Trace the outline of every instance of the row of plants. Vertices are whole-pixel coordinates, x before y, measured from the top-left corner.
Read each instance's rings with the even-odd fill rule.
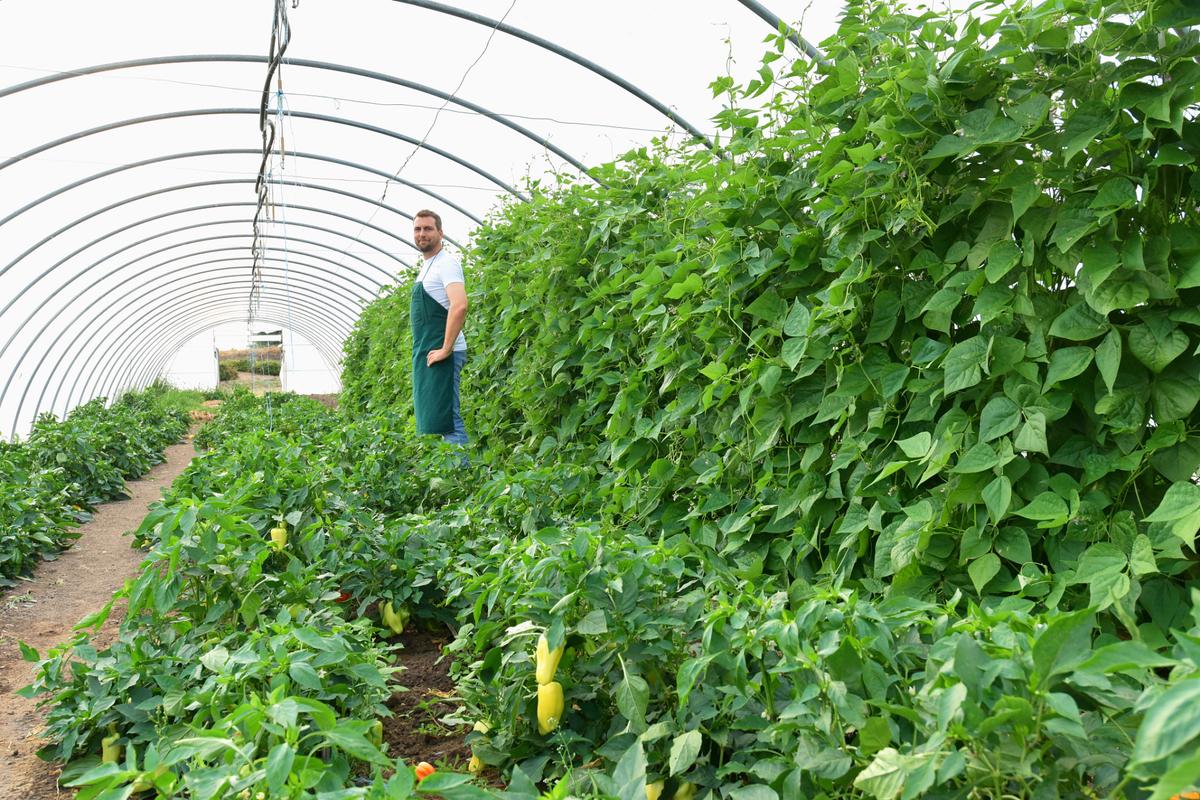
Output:
[[[124,496],[125,481],[140,476],[163,460],[165,447],[179,440],[189,427],[178,394],[165,385],[156,385],[124,395],[109,406],[105,398],[97,398],[74,409],[61,421],[49,413],[39,415],[26,439],[0,443],[0,587],[11,587],[22,577],[30,574],[40,559],[51,559],[77,536],[74,529],[88,518],[98,503]]]
[[[387,693],[392,657],[364,612],[383,601],[458,629],[451,651],[477,768],[498,767],[515,794],[557,779],[574,794],[610,797],[774,796],[1073,796],[1079,789],[1120,795],[1122,787],[1159,777],[1163,758],[1197,743],[1176,719],[1195,699],[1200,618],[1193,617],[1166,651],[1118,636],[1091,610],[1046,613],[1020,598],[982,605],[958,595],[941,605],[906,597],[880,598],[846,585],[782,582],[680,535],[606,525],[585,475],[533,464],[462,469],[455,454],[415,441],[406,415],[383,413],[348,421],[303,398],[274,395],[264,399],[236,393],[202,437],[214,449],[194,463],[137,532],[152,553],[141,577],[122,592],[130,609],[116,645],[97,653],[84,633],[42,662],[35,690],[53,695],[49,733],[61,742],[49,755],[74,761],[64,778],[93,792],[136,786],[165,796],[231,797],[264,790],[274,796],[406,797],[413,788],[410,767],[388,761],[369,736]],[[102,740],[124,749],[118,762],[98,764]],[[382,470],[395,477],[392,492],[368,494]],[[540,686],[557,686],[559,708],[543,709]],[[472,793],[468,785],[433,782],[418,789]],[[329,710],[325,717],[286,716],[296,706]],[[269,535],[282,522],[288,536],[281,544]],[[303,740],[315,760],[300,759]]]
[[[261,797],[404,798],[416,792],[460,800],[488,797],[465,776],[442,770],[416,785],[417,771],[383,752],[381,716],[389,714],[384,702],[396,688],[394,650],[369,612],[382,600],[401,607],[421,601],[420,591],[380,565],[409,563],[397,549],[399,522],[372,509],[357,492],[356,468],[387,421],[349,428],[318,402],[288,394],[257,398],[244,390],[229,394],[216,418],[195,439],[205,449],[154,506],[134,535],[134,544],[149,549],[139,575],[124,586],[106,608],[82,621],[75,637],[43,655],[26,648],[25,657],[38,663],[35,681],[22,692],[49,704],[44,757],[68,762],[61,781],[80,790],[79,799],[125,797],[141,792],[196,799]],[[127,605],[116,641],[101,650],[92,644],[93,635],[119,600]]]

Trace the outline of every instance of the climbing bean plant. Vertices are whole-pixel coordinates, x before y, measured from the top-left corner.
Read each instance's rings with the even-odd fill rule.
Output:
[[[962,15],[906,11],[891,1],[851,0],[821,64],[793,58],[786,39],[778,37],[753,82],[716,79],[713,92],[728,99],[717,148],[655,144],[594,170],[601,184],[534,185],[530,203],[512,203],[477,231],[469,258],[471,363],[464,384],[469,428],[494,454],[531,453],[588,468],[608,522],[680,535],[741,566],[744,575],[852,588],[868,596],[936,603],[965,595],[983,606],[1094,614],[1100,635],[1165,652],[1175,631],[1192,625],[1200,516],[1200,357],[1199,108],[1200,13],[1191,4],[1161,0],[978,3]],[[346,346],[346,404],[359,409],[408,405],[405,293],[397,290],[367,310]],[[1183,787],[1200,773],[1194,754],[1200,721],[1194,714],[1175,726],[1142,728],[1129,775],[1169,774]],[[871,781],[875,796],[899,796],[904,784]],[[1181,681],[1171,702],[1197,698],[1195,680]]]

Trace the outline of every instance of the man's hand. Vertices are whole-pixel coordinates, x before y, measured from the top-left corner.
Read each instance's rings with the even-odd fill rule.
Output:
[[[441,348],[439,349],[431,350],[427,355],[427,366],[431,366],[436,363],[442,361],[451,357],[453,349]]]

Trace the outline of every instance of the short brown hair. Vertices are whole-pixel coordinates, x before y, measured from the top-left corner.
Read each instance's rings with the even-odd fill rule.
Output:
[[[442,231],[442,221],[440,215],[433,211],[426,209],[421,209],[414,215],[414,219],[421,217],[426,217],[433,218],[438,231]]]

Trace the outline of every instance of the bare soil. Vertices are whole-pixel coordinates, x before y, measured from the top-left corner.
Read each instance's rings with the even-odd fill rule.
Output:
[[[398,641],[405,647],[399,654],[399,662],[405,669],[396,676],[396,682],[408,691],[398,691],[386,703],[395,716],[384,720],[384,737],[390,756],[403,758],[410,763],[425,761],[439,767],[454,768],[464,772],[472,752],[464,740],[471,727],[446,722],[444,718],[454,714],[458,707],[455,685],[449,674],[450,658],[443,656],[443,649],[451,639],[447,632],[405,631]]]
[[[149,506],[196,455],[189,436],[185,442],[167,448],[166,459],[141,479],[127,484],[129,499],[105,504],[96,511],[93,519],[79,528],[81,536],[54,561],[40,564],[33,578],[0,597],[0,800],[43,800],[70,796],[72,791],[57,788],[59,767],[36,758],[43,717],[33,702],[14,693],[33,679],[32,665],[22,659],[18,644],[21,640],[42,653],[71,636],[73,624],[104,606],[116,590],[137,573],[144,552],[132,548],[125,534],[139,526]],[[120,603],[93,641],[100,648],[112,642],[125,609]]]

